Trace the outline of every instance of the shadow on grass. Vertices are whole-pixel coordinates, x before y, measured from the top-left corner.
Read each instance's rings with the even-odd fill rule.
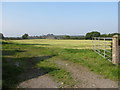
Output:
[[[50,44],[16,44],[19,45],[41,45],[50,46]]]
[[[1,44],[14,44],[10,42],[5,42],[3,40]]]
[[[36,67],[36,64],[47,59],[54,57],[56,55],[51,55],[49,56],[45,56],[35,57],[31,57],[15,58],[7,57],[3,57],[3,61],[2,65],[3,63],[2,67],[3,71],[2,70],[3,74],[2,72],[3,86],[3,88],[12,88],[16,87],[17,84],[23,81],[27,80],[40,76],[44,75],[55,70],[58,70],[55,68],[46,67],[42,67],[40,68]]]
[[[51,44],[21,44],[9,42],[5,42],[3,40],[1,44],[4,44],[2,45],[6,44],[10,44],[21,45],[46,45],[47,46]]]
[[[12,50],[2,50],[2,56],[8,56],[13,55],[20,52],[25,52],[25,50],[14,50],[10,49]]]

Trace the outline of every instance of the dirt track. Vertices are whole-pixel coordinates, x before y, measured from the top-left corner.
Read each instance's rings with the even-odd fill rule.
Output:
[[[19,84],[18,88],[57,88],[59,85],[52,80],[49,76],[50,75],[42,75],[44,76],[39,76],[39,77],[28,80],[23,82]]]
[[[73,63],[66,61],[60,60],[56,60],[55,63],[56,63],[60,66],[61,66],[70,72],[71,72],[72,76],[75,80],[76,81],[79,83],[76,85],[76,87],[81,88],[117,88],[118,86],[118,82],[113,81],[109,79],[104,79],[101,75],[97,75],[94,73],[90,71],[86,68],[82,66],[79,66]]]
[[[108,79],[103,78],[101,75],[97,75],[86,68],[82,66],[78,65],[74,63],[63,60],[53,60],[52,62],[56,63],[57,65],[58,63],[58,66],[65,69],[71,73],[71,75],[73,78],[77,83],[73,88],[118,88],[118,82],[113,81]],[[39,76],[35,78],[30,79],[19,84],[18,87],[19,88],[55,88],[59,87],[59,84],[54,81],[53,81],[52,77],[48,76],[50,75],[44,74],[46,75]]]

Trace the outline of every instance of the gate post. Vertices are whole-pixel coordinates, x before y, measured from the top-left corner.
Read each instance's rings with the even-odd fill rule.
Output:
[[[119,39],[118,35],[114,35],[112,38],[112,63],[118,65],[119,63],[119,56],[120,58],[119,49]]]

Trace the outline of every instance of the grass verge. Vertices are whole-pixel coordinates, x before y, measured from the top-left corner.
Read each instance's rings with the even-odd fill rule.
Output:
[[[92,71],[98,74],[102,75],[106,78],[108,78],[114,80],[119,80],[118,75],[119,77],[120,69],[119,70],[118,66],[113,65],[113,64],[104,58],[100,56],[96,53],[91,50],[83,49],[63,49],[65,50],[61,50],[60,54],[59,52],[59,57],[73,62],[84,66],[87,67]]]

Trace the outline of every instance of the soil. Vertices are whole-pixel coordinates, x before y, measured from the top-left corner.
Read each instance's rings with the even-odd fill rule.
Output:
[[[113,81],[109,79],[105,79],[103,76],[99,75],[96,74],[90,71],[89,69],[77,64],[73,63],[69,61],[62,60],[58,59],[60,60],[53,60],[51,61],[55,63],[59,65],[58,66],[65,69],[71,73],[71,75],[77,84],[72,87],[75,88],[118,88],[118,83],[117,81]],[[35,77],[32,78],[24,81],[20,83],[17,87],[20,88],[58,88],[60,84],[53,80],[52,77],[51,78],[48,74],[45,74]],[[31,71],[30,73],[32,73]]]
[[[103,76],[99,75],[96,74],[92,72],[88,69],[80,65],[70,62],[63,60],[55,60],[55,64],[56,62],[59,66],[64,68],[70,72],[71,72],[72,77],[74,78],[77,83],[78,84],[74,86],[77,88],[118,88],[118,83],[117,81],[113,81],[109,79],[105,79]]]
[[[28,80],[23,82],[18,85],[18,88],[57,88],[59,86],[58,83],[57,83],[54,81],[52,79],[49,75],[42,75],[44,76],[39,76],[39,77]]]

